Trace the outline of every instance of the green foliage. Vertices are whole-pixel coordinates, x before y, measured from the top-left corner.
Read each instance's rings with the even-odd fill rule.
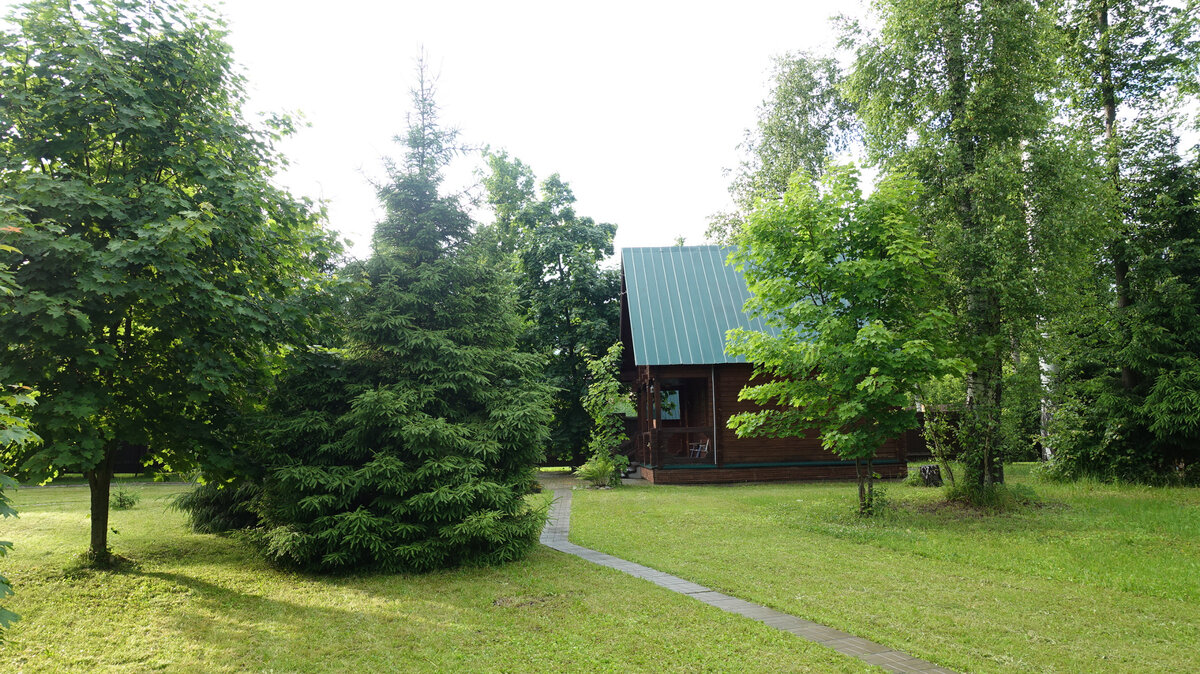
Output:
[[[886,169],[903,171],[922,183],[923,230],[949,274],[941,303],[957,317],[953,328],[958,353],[972,363],[966,378],[961,432],[965,482],[981,488],[1003,480],[1004,368],[1013,347],[1040,355],[1041,321],[1051,308],[1064,308],[1083,273],[1095,266],[1091,257],[1107,226],[1101,214],[1112,202],[1094,187],[1095,170],[1086,162],[1087,142],[1060,124],[1054,97],[1060,60],[1054,5],[1021,0],[980,3],[946,3],[939,0],[890,0],[877,3],[879,30],[871,32],[849,25],[845,40],[856,49],[856,60],[845,89],[860,113],[870,155]]]
[[[1005,462],[1034,461],[1041,458],[1041,405],[1046,393],[1042,385],[1038,351],[1029,352],[1015,345],[1009,360],[1004,366],[1003,385],[1005,403],[1001,411],[1000,428],[1000,451]]]
[[[109,502],[109,507],[114,510],[129,510],[136,506],[140,501],[140,494],[130,489],[123,487],[118,487],[111,492]]]
[[[617,270],[601,266],[612,254],[616,226],[576,215],[573,205],[576,200],[569,186],[555,173],[535,187],[535,176],[528,166],[502,152],[486,154],[490,172],[483,182],[496,218],[489,234],[495,236],[501,255],[512,255],[520,306],[527,324],[519,339],[523,348],[546,359],[546,381],[558,389],[553,400],[554,419],[551,426],[547,455],[549,459],[577,463],[587,440],[588,417],[581,402],[587,390],[587,354],[599,352],[617,338],[620,282]]]
[[[1159,0],[1069,0],[1061,3],[1060,24],[1063,40],[1060,48],[1066,58],[1064,93],[1073,108],[1086,114],[1078,119],[1093,137],[1104,136],[1106,129],[1106,105],[1120,106],[1126,114],[1120,125],[1152,120],[1171,112],[1178,94],[1197,94],[1197,52],[1200,47],[1200,33],[1196,31],[1199,5],[1193,0],[1170,2]],[[1107,140],[1108,149],[1115,150],[1125,143],[1119,132]]]
[[[595,487],[613,487],[620,484],[621,473],[622,467],[617,464],[617,459],[625,459],[626,465],[628,461],[627,457],[608,454],[593,454],[584,464],[574,471],[575,476],[589,482]]]
[[[591,482],[596,486],[616,486],[629,465],[628,457],[618,453],[620,447],[627,439],[623,417],[633,411],[628,392],[624,390],[618,378],[623,345],[619,341],[610,345],[603,356],[587,359],[586,366],[590,381],[582,403],[593,423],[587,447],[590,456],[588,461],[575,472],[576,476]]]
[[[791,177],[800,170],[815,181],[822,176],[833,153],[846,148],[854,124],[853,109],[839,88],[843,76],[834,58],[798,52],[772,58],[772,86],[769,98],[759,106],[756,129],[746,132],[743,147],[751,156],[743,165],[730,190],[746,209],[753,208],[756,199],[778,197],[787,191]]]
[[[629,394],[622,386],[618,378],[623,346],[621,342],[613,342],[602,357],[588,359],[586,365],[590,382],[582,403],[593,423],[587,446],[590,454],[614,453],[628,438],[624,430],[623,416],[633,412]]]
[[[100,0],[82,5],[40,0],[17,9],[0,42],[0,202],[5,219],[21,218],[28,222],[0,254],[0,268],[20,289],[5,303],[0,328],[0,381],[22,381],[41,390],[45,399],[31,417],[44,441],[39,447],[6,456],[4,463],[37,480],[66,470],[86,473],[98,499],[91,519],[93,556],[102,563],[107,556],[107,499],[113,453],[123,443],[150,445],[156,458],[176,470],[200,463],[221,465],[246,433],[244,412],[260,395],[280,342],[302,341],[308,318],[296,297],[302,292],[317,292],[332,279],[323,274],[337,247],[319,225],[320,213],[276,186],[271,177],[281,161],[271,145],[289,127],[286,119],[260,130],[242,120],[243,81],[234,68],[222,21],[178,1]]]
[[[7,454],[25,447],[40,443],[41,439],[32,429],[28,413],[37,403],[38,392],[22,385],[10,385],[6,390],[0,389],[0,449]]]
[[[179,493],[171,501],[171,508],[187,512],[191,529],[197,533],[216,534],[251,528],[259,522],[252,505],[261,492],[259,485],[246,480],[235,483],[206,482],[189,491]]]
[[[1066,3],[1063,25],[1072,69],[1063,94],[1070,100],[1073,116],[1095,144],[1092,162],[1102,173],[1097,185],[1117,203],[1106,215],[1113,231],[1078,302],[1085,310],[1056,326],[1052,473],[1059,477],[1088,477],[1156,483],[1187,481],[1200,463],[1200,317],[1200,161],[1182,158],[1178,133],[1197,100],[1197,72],[1200,68],[1200,20],[1195,3],[1108,1]]]
[[[40,443],[40,437],[32,431],[28,417],[27,410],[36,405],[37,392],[26,387],[17,385],[0,389],[0,456],[5,456],[24,447]],[[0,518],[16,517],[17,513],[11,504],[11,499],[4,491],[17,489],[17,483],[7,475],[0,473]],[[3,642],[3,631],[19,618],[17,614],[0,606],[0,642]],[[0,599],[14,594],[11,585],[7,578],[0,574]],[[0,557],[6,556],[13,546],[10,541],[0,540]],[[0,283],[4,282],[4,278],[0,278]]]
[[[433,89],[421,65],[403,164],[389,164],[390,181],[378,189],[387,214],[376,227],[371,258],[358,267],[369,286],[349,303],[345,348],[293,350],[272,400],[262,464],[268,467],[256,507],[262,522],[261,538],[267,557],[284,566],[321,571],[420,571],[465,564],[494,564],[518,559],[533,546],[545,516],[523,499],[546,440],[550,389],[539,381],[542,364],[536,356],[517,351],[520,324],[511,277],[493,263],[493,251],[471,237],[469,217],[455,197],[441,195],[442,170],[455,153],[454,134],[438,125]]]
[[[733,257],[744,273],[752,295],[746,309],[781,329],[779,336],[741,330],[729,334],[729,353],[744,356],[768,382],[743,389],[739,397],[765,407],[757,411],[735,414],[728,423],[741,436],[786,437],[819,432],[823,446],[843,458],[859,462],[860,511],[872,512],[873,476],[871,461],[882,444],[916,425],[912,402],[920,383],[963,369],[946,336],[952,317],[934,304],[935,292],[945,277],[921,232],[915,207],[918,188],[912,181],[892,176],[883,178],[871,197],[861,195],[855,168],[832,167],[815,188],[802,173],[796,175],[782,200],[761,200],[735,239],[739,246]]]
[[[756,128],[746,131],[741,149],[749,155],[737,171],[729,189],[740,212],[749,212],[759,198],[777,198],[787,191],[790,177],[801,169],[814,180],[823,175],[827,163],[836,151],[847,149],[855,123],[853,109],[839,88],[843,77],[835,58],[802,52],[773,57],[771,70],[772,87],[768,98],[759,107]],[[743,219],[741,214],[722,213],[713,217],[706,233],[710,240],[728,243]]]
[[[6,475],[0,473],[0,518],[16,517],[17,513],[11,505],[11,498],[4,492],[16,489],[17,485],[13,479]],[[21,617],[17,614],[0,606],[0,643],[2,643],[4,631]],[[6,577],[0,574],[0,598],[12,596],[13,592],[10,582]],[[13,547],[11,542],[0,540],[0,558],[4,558]]]

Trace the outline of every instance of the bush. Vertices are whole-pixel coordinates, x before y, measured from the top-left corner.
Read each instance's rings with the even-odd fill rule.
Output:
[[[1025,485],[1015,484],[994,484],[986,487],[964,483],[947,486],[945,494],[948,501],[957,502],[985,510],[1000,512],[1012,510],[1036,504],[1040,501],[1033,489]]]
[[[117,487],[110,495],[110,507],[114,510],[127,510],[132,508],[138,504],[140,500],[140,494],[131,490],[121,487]]]
[[[875,517],[880,515],[891,508],[892,503],[885,486],[879,485],[872,488],[869,499],[865,503],[860,505],[859,515],[863,517]],[[874,479],[880,479],[877,474]]]
[[[629,463],[628,457],[621,455],[612,455],[606,452],[601,452],[594,455],[581,467],[574,471],[575,476],[589,482],[596,487],[613,487],[619,485],[622,476]]]
[[[246,482],[238,484],[208,483],[199,485],[191,491],[178,494],[171,503],[172,507],[188,514],[190,525],[196,533],[223,533],[253,527],[259,522],[253,508],[254,499],[262,492],[259,486]]]

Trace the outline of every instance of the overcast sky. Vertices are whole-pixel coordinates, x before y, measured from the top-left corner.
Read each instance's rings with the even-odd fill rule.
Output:
[[[594,2],[422,2],[239,0],[219,5],[229,22],[236,58],[245,69],[255,110],[301,111],[309,125],[282,146],[293,165],[281,180],[296,193],[327,201],[331,225],[353,241],[356,255],[367,255],[371,230],[380,213],[367,176],[380,176],[382,156],[402,153],[391,138],[404,130],[417,53],[423,47],[436,74],[443,122],[461,129],[465,142],[504,150],[529,164],[541,179],[555,171],[570,183],[578,199],[577,213],[618,225],[617,246],[669,245],[681,234],[691,243],[702,243],[707,216],[728,206],[726,169],[738,164],[737,147],[767,91],[770,56],[790,51],[832,49],[836,40],[827,17],[837,12],[860,13],[859,3],[742,1],[738,3]],[[455,167],[452,182],[464,187],[481,163],[472,156]]]

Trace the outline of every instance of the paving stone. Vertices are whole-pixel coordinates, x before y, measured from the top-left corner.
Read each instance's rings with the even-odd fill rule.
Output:
[[[819,624],[814,626],[808,626],[793,630],[793,629],[784,630],[816,642],[822,643],[852,637],[853,635],[831,628]]]
[[[763,622],[770,618],[778,617],[780,614],[772,609],[760,605],[747,602],[748,606],[746,608],[734,611],[746,617]]]
[[[850,637],[847,638],[823,642],[824,645],[830,646],[840,651],[844,652],[855,651],[855,655],[882,653],[888,651],[894,651],[891,648],[860,637]]]
[[[700,591],[702,592],[689,593],[690,596],[705,603],[711,604],[718,601],[729,600],[735,599],[733,597],[712,590]]]
[[[765,609],[766,607],[750,602],[736,598],[728,601],[716,601],[711,604],[726,611],[753,618],[755,617],[754,613]]]
[[[783,631],[801,630],[810,628],[815,624],[783,613],[783,617],[773,617],[759,620],[767,625]]]
[[[539,540],[546,546],[651,582],[665,589],[690,596],[725,611],[741,615],[805,639],[816,642],[893,672],[932,674],[958,674],[953,671],[869,640],[751,602],[724,594],[684,579],[626,560],[570,543],[568,539],[571,492],[569,487],[558,485],[562,482],[556,479],[550,516]]]
[[[693,583],[685,582],[683,584],[674,586],[672,589],[682,594],[686,594],[690,596],[711,591],[708,587]]]

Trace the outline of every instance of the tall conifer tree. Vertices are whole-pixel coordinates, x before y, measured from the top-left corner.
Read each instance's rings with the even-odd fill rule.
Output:
[[[523,501],[547,436],[550,390],[536,381],[541,363],[515,348],[520,325],[512,281],[471,238],[471,220],[456,197],[441,194],[443,170],[456,153],[455,132],[438,125],[433,86],[422,65],[407,134],[400,140],[408,147],[403,162],[389,165],[390,180],[378,189],[387,213],[375,230],[372,257],[362,266],[369,288],[350,305],[348,344],[342,354],[311,352],[297,357],[301,365],[280,389],[272,458],[276,465],[267,478],[262,510],[270,556],[287,565],[318,569],[424,570],[467,563],[497,563],[520,557],[535,540],[543,519]]]

